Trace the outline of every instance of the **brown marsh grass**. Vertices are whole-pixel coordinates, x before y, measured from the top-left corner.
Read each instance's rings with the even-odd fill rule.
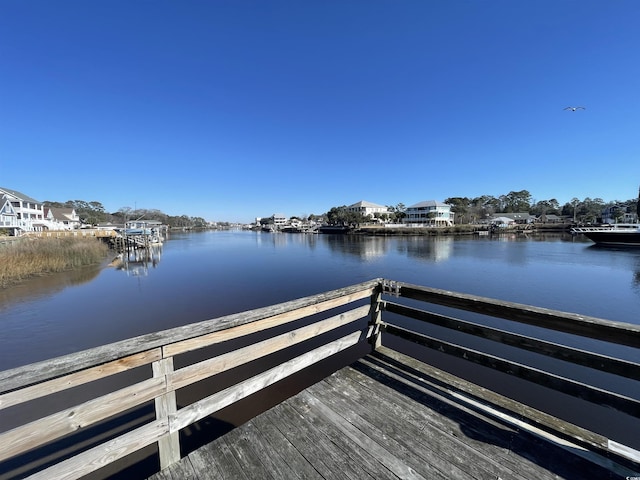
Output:
[[[4,287],[33,276],[64,271],[83,266],[99,263],[105,259],[109,250],[107,245],[102,242],[92,238],[21,238],[13,241],[0,243],[0,287]]]

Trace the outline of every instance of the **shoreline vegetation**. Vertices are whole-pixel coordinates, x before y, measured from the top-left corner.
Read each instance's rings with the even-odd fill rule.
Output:
[[[444,227],[440,226],[436,227],[388,227],[375,225],[365,226],[360,226],[351,230],[349,234],[372,235],[420,235],[424,236],[459,235],[470,235],[477,234],[481,232],[487,233],[498,234],[531,233],[569,232],[572,224],[524,224],[510,226],[506,228],[499,228],[491,229],[486,226],[472,225],[456,225]]]
[[[0,242],[0,288],[10,286],[31,277],[60,272],[100,263],[109,255],[109,247],[104,243],[92,238],[21,238],[13,240]]]

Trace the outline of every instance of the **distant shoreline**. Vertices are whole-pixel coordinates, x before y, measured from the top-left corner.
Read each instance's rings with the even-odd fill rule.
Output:
[[[448,227],[399,227],[367,226],[354,228],[347,234],[358,235],[387,236],[407,236],[411,235],[432,236],[459,235],[490,234],[537,233],[555,233],[570,232],[571,224],[543,224],[539,225],[527,224],[525,225],[517,225],[504,228],[489,228],[488,226],[468,225],[460,225]]]

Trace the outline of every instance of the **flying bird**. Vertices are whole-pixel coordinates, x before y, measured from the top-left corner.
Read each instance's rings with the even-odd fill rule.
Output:
[[[563,109],[566,110],[568,110],[575,111],[579,109],[585,110],[585,107],[579,106],[574,107],[570,106],[567,107]]]

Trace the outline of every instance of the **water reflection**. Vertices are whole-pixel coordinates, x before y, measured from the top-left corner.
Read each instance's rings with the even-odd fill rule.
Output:
[[[103,266],[101,265],[94,265],[77,269],[34,277],[27,279],[20,283],[9,287],[0,288],[0,311],[9,305],[33,300],[42,297],[52,296],[71,286],[76,286],[91,282],[98,276]]]
[[[640,249],[625,247],[616,247],[592,244],[588,248],[589,252],[599,256],[614,266],[620,261],[628,265],[632,265],[632,287],[636,292],[640,292]],[[610,258],[617,258],[617,262],[611,262]]]
[[[411,257],[432,262],[442,262],[449,259],[453,252],[454,241],[453,237],[438,237],[427,238],[413,237],[403,239],[403,242],[398,245],[398,253],[402,253]]]
[[[162,245],[155,244],[143,249],[132,249],[117,255],[112,261],[109,266],[125,272],[129,276],[147,276],[149,271],[149,267],[156,268],[160,261],[162,254]]]
[[[347,254],[358,258],[365,261],[369,261],[379,257],[383,257],[387,254],[389,243],[387,239],[383,237],[374,236],[370,237],[366,236],[338,235],[326,234],[321,234],[322,239],[326,241],[328,247],[334,253]]]
[[[293,245],[297,245],[315,248],[318,240],[318,235],[309,233],[310,234],[291,233],[279,232],[256,232],[256,244],[259,246],[264,246],[285,247]]]

